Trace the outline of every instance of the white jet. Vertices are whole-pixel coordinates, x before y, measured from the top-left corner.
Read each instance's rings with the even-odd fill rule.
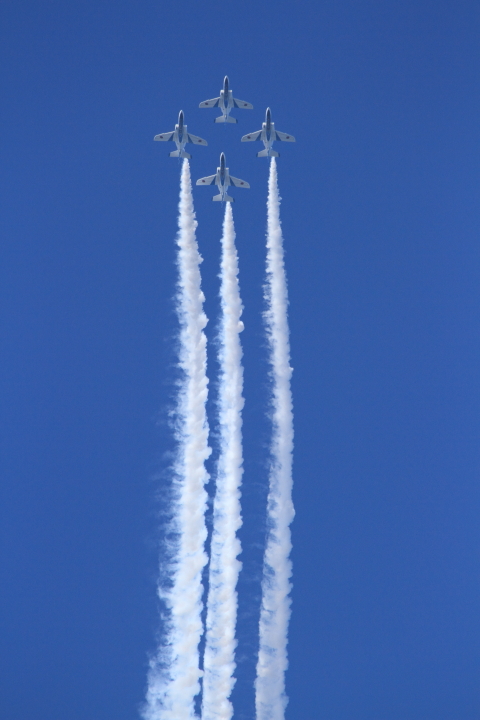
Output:
[[[205,101],[200,103],[199,107],[204,108],[219,107],[223,113],[213,121],[216,123],[237,123],[238,121],[229,115],[233,107],[247,109],[253,109],[253,105],[247,102],[234,98],[231,90],[229,90],[229,81],[227,76],[225,76],[223,89],[220,92],[220,97]]]
[[[228,202],[234,202],[234,198],[230,197],[227,193],[227,189],[230,184],[236,187],[251,188],[248,182],[241,180],[230,175],[229,170],[226,166],[226,160],[223,151],[220,156],[220,167],[217,168],[216,174],[197,180],[196,185],[210,185],[215,183],[218,187],[220,193],[212,198],[213,201]]]
[[[264,123],[262,123],[262,129],[246,135],[241,138],[241,142],[260,141],[264,143],[265,149],[257,153],[257,157],[279,157],[279,153],[273,150],[272,146],[274,141],[295,142],[295,138],[291,135],[277,131],[274,124],[271,120],[271,113],[270,108],[267,108],[266,113],[266,119]]]
[[[184,124],[184,114],[182,109],[179,114],[178,122],[175,126],[175,130],[167,133],[158,134],[154,138],[155,141],[174,141],[178,150],[170,152],[170,157],[178,157],[190,159],[191,155],[185,151],[185,144],[190,143],[207,146],[209,144],[203,139],[187,132],[187,125]]]

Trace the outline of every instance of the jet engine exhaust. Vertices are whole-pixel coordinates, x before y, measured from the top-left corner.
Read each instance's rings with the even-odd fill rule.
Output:
[[[231,204],[226,203],[223,227],[221,266],[221,287],[220,292],[222,312],[218,337],[220,372],[218,410],[219,414],[220,454],[217,467],[216,488],[213,513],[213,529],[209,575],[204,666],[202,720],[230,720],[233,714],[233,707],[229,699],[234,686],[235,654],[236,643],[235,634],[237,611],[237,593],[236,588],[241,565],[237,558],[241,551],[240,541],[236,534],[242,523],[240,501],[240,490],[243,472],[242,430],[243,385],[242,349],[239,335],[243,328],[241,317],[243,308],[240,296],[238,276],[238,258],[235,243],[235,234]]]
[[[197,224],[194,213],[189,161],[185,158],[182,164],[177,243],[178,247],[177,263],[178,273],[176,309],[180,327],[178,339],[178,365],[182,374],[179,382],[175,416],[176,455],[173,467],[173,495],[169,533],[174,539],[164,548],[169,560],[166,576],[159,579],[158,594],[167,610],[163,630],[163,639],[150,663],[146,700],[142,715],[145,720],[191,720],[195,717],[194,698],[200,692],[199,643],[203,631],[201,618],[203,589],[202,572],[208,559],[204,547],[207,534],[205,519],[207,494],[204,486],[208,479],[205,462],[211,452],[208,443],[208,427],[205,407],[208,389],[205,327],[207,320],[203,308],[204,297],[201,288],[200,266],[201,260],[195,234]]]
[[[291,377],[288,314],[288,296],[280,215],[280,201],[277,178],[276,159],[270,160],[269,189],[267,208],[267,251],[265,297],[267,304],[265,315],[266,331],[269,345],[272,386],[271,408],[272,428],[267,527],[268,533],[265,551],[261,610],[259,626],[260,642],[255,685],[256,695],[256,720],[283,720],[288,699],[285,692],[285,674],[288,664],[287,652],[288,626],[290,616],[291,564],[289,557],[291,549],[290,525],[294,516],[292,496],[293,409],[290,383]]]

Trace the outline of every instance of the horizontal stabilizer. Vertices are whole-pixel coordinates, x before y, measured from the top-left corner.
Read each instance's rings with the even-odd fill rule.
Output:
[[[257,157],[280,157],[279,153],[270,148],[270,150],[264,149],[264,150],[257,153]]]
[[[212,201],[217,201],[222,202],[220,201],[229,202],[234,202],[234,198],[231,197],[227,195],[223,196],[221,194],[214,196],[212,199]]]
[[[218,117],[213,121],[216,123],[237,123],[237,120],[230,116],[225,116],[221,115],[223,116]]]
[[[173,151],[168,155],[171,157],[179,157],[189,159],[191,159],[191,155],[188,153],[184,151],[180,151],[176,150],[177,151]]]

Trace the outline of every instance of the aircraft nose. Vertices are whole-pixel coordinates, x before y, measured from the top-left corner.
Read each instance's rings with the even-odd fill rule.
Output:
[[[268,107],[266,111],[266,115],[268,119],[269,118],[271,114],[271,111],[269,107]]]
[[[225,155],[222,151],[220,158],[220,162],[223,163],[225,162]]]
[[[179,123],[183,122],[184,114],[182,109],[179,114]]]

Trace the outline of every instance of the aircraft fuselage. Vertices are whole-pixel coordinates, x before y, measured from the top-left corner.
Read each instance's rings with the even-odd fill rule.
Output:
[[[180,141],[181,142],[183,138],[184,132],[184,116],[183,111],[180,111],[179,115],[178,124],[176,127],[179,142]]]
[[[266,122],[262,125],[264,125],[266,131],[266,135],[267,139],[270,139],[271,133],[271,113],[270,108],[267,108],[266,115]]]
[[[228,116],[234,104],[233,101],[233,94],[231,90],[229,90],[229,81],[227,76],[225,76],[224,81],[224,86],[220,93],[220,99],[219,108],[221,109],[224,116]]]
[[[269,156],[273,146],[273,142],[275,141],[275,126],[271,119],[271,113],[270,108],[267,108],[266,113],[266,118],[264,123],[262,123],[262,134],[261,138],[267,151],[267,156]]]
[[[220,160],[220,168],[218,168],[219,176],[222,185],[224,184],[226,176],[225,157],[224,153],[221,153]]]

